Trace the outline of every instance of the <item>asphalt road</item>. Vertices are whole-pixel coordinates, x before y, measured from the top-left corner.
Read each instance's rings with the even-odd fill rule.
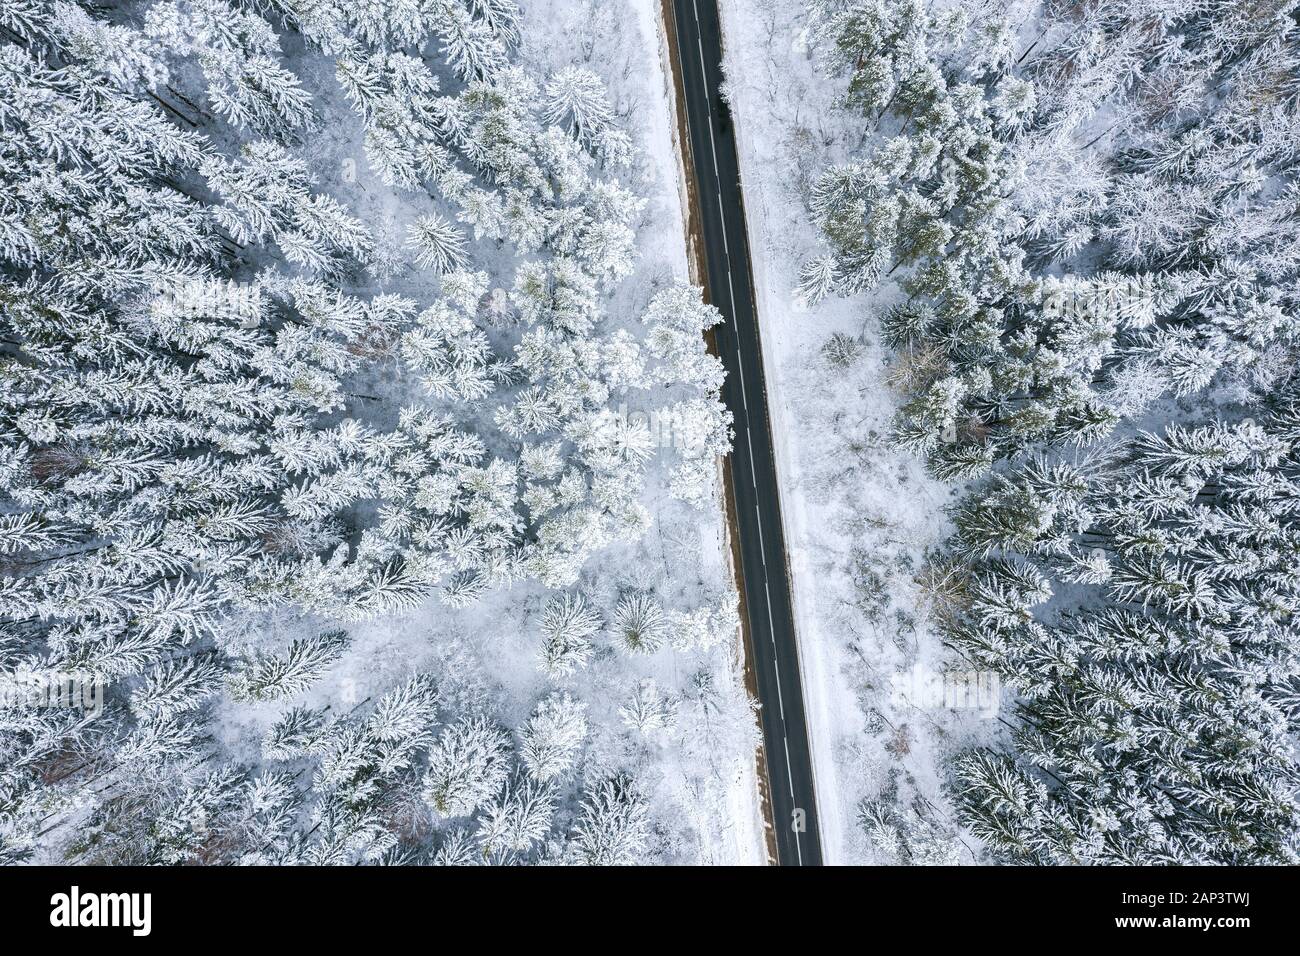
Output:
[[[783,529],[735,141],[728,109],[719,96],[721,49],[719,15],[715,0],[671,0],[679,54],[707,269],[707,295],[726,320],[714,332],[727,375],[722,397],[734,415],[736,435],[730,465],[749,629],[770,784],[778,860],[781,865],[821,865],[822,859]]]

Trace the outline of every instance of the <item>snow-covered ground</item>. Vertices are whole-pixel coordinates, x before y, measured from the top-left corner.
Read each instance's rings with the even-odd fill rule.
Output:
[[[960,666],[948,660],[931,623],[922,576],[926,551],[937,546],[947,533],[943,510],[956,491],[928,477],[920,463],[887,442],[900,393],[877,329],[878,314],[898,293],[888,282],[872,297],[832,298],[808,309],[794,297],[799,265],[817,252],[817,236],[803,205],[810,182],[827,163],[841,159],[860,136],[861,120],[837,108],[837,84],[818,73],[804,27],[806,12],[780,0],[721,0],[727,97],[736,123],[768,389],[783,501],[825,858],[831,864],[916,860],[974,862],[980,848],[957,829],[941,784],[944,754],[997,732],[996,706],[971,694],[968,707],[950,706],[965,687]],[[864,800],[889,808],[904,854],[869,836],[859,820]],[[957,672],[938,682],[947,667]]]

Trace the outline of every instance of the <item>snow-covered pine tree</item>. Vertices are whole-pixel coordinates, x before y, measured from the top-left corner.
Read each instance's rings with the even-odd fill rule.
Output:
[[[1300,539],[1291,502],[1299,473],[1295,397],[1293,393],[1264,420],[1169,429],[1129,441],[1105,463],[1079,467],[1033,461],[988,487],[958,511],[959,543],[971,554],[985,555],[969,570],[947,629],[953,646],[980,667],[994,669],[1020,696],[1014,753],[973,752],[956,762],[956,796],[973,831],[998,853],[1018,861],[1044,863],[1292,862],[1300,823],[1289,738],[1297,730],[1292,688],[1300,663],[1300,634],[1293,623],[1300,587],[1294,555]],[[997,511],[1021,517],[995,523]],[[1051,600],[1068,583],[1070,598]]]
[[[545,118],[550,123],[567,125],[578,139],[586,145],[594,143],[612,126],[612,112],[603,83],[597,75],[585,68],[570,66],[555,73],[548,81],[545,88],[546,105]]]
[[[639,683],[635,693],[629,702],[619,707],[619,716],[624,725],[648,741],[652,741],[671,726],[675,717],[672,699],[661,692],[653,678],[646,678]]]
[[[638,590],[626,594],[621,598],[613,613],[612,630],[625,649],[632,653],[653,653],[662,645],[666,630],[666,623],[663,609],[653,595]]]
[[[1010,27],[975,4],[942,13],[910,0],[882,3],[826,3],[816,10],[828,69],[847,78],[846,106],[863,111],[870,147],[863,157],[825,171],[810,204],[832,252],[809,263],[801,284],[806,296],[834,287],[850,293],[872,286],[897,270],[911,310],[929,314],[900,347],[923,371],[909,386],[917,395],[902,411],[899,432],[904,445],[926,455],[941,478],[967,477],[1028,446],[1095,441],[1167,390],[1185,397],[1220,379],[1265,390],[1297,339],[1294,326],[1276,306],[1297,262],[1293,217],[1278,215],[1289,201],[1260,185],[1271,177],[1284,193],[1294,177],[1294,151],[1277,146],[1276,129],[1238,99],[1257,87],[1271,103],[1297,76],[1296,27],[1283,2],[1246,14],[1243,4],[1225,3],[1177,11],[1151,30],[1125,5],[1044,6],[1040,38],[1013,62],[1004,49]],[[1076,269],[1063,284],[1038,280],[1026,266]]]
[[[554,677],[565,676],[586,665],[592,651],[591,636],[600,630],[602,623],[600,616],[589,604],[580,592],[568,592],[550,598],[544,610],[541,623],[543,637],[540,666],[544,673]]]
[[[290,262],[321,273],[335,272],[348,261],[364,265],[372,259],[374,245],[367,229],[331,196],[311,192],[311,178],[303,162],[289,154],[283,147],[268,141],[256,141],[245,146],[236,162],[210,157],[200,169],[222,201],[214,210],[215,218],[237,243],[274,241]]]
[[[641,862],[649,847],[651,833],[647,802],[631,778],[625,775],[617,775],[598,784],[587,796],[582,809],[582,814],[568,846],[569,852],[577,862],[587,865],[634,865]]]
[[[570,770],[587,735],[586,705],[565,693],[556,693],[541,700],[519,732],[521,760],[529,775],[539,782],[546,783],[561,776]]]
[[[521,859],[548,835],[555,810],[555,797],[550,787],[531,776],[517,775],[509,781],[486,807],[480,817],[477,838],[484,856],[501,860]]]
[[[467,262],[464,251],[465,239],[459,230],[451,223],[435,213],[419,218],[413,225],[408,244],[415,248],[417,263],[442,274],[465,266]]]
[[[441,703],[433,680],[418,674],[386,695],[366,714],[350,713],[328,722],[321,711],[290,709],[264,741],[264,756],[276,760],[310,759],[314,765],[310,789],[302,798],[310,803],[310,812],[288,839],[278,840],[274,846],[261,848],[274,862],[343,865],[379,861],[397,848],[403,830],[428,814],[418,797],[424,758],[434,740],[434,726]]]
[[[204,138],[181,130],[163,113],[146,37],[36,3],[22,43],[0,43],[0,121],[7,132],[0,193],[3,329],[0,359],[4,577],[3,624],[20,639],[4,643],[2,665],[81,673],[112,684],[105,711],[54,724],[45,717],[16,726],[4,745],[17,755],[5,774],[14,814],[5,842],[27,848],[28,806],[58,806],[47,780],[113,779],[114,761],[189,761],[202,745],[202,706],[226,668],[205,650],[214,620],[232,602],[284,599],[296,580],[299,594],[332,606],[346,580],[309,572],[352,531],[331,507],[346,509],[364,489],[343,473],[347,427],[311,437],[347,400],[341,380],[408,318],[382,298],[368,304],[343,296],[321,281],[245,272],[233,282],[235,240],[222,226],[222,216],[189,195],[202,170],[221,164]],[[301,169],[265,143],[258,159],[285,172],[267,183],[273,196],[246,194],[239,214],[245,244],[267,237],[308,251],[299,260],[364,256],[367,241],[336,203],[307,189]],[[299,476],[319,487],[328,473],[334,491],[308,511],[293,508]],[[111,69],[116,55],[139,55]]]
[[[507,58],[519,32],[512,0],[459,0],[363,7],[279,0],[250,7],[217,0],[174,0],[148,9],[142,30],[92,9],[27,0],[0,52],[0,120],[8,136],[0,169],[0,290],[5,316],[0,412],[4,621],[19,638],[1,643],[2,664],[75,666],[117,682],[102,721],[39,715],[6,730],[0,744],[19,772],[5,771],[0,853],[19,859],[62,798],[54,785],[66,777],[124,785],[103,826],[156,825],[156,846],[135,827],[121,845],[142,861],[351,862],[405,858],[394,831],[427,811],[412,800],[450,759],[431,736],[437,702],[406,687],[362,719],[305,706],[288,710],[266,735],[264,758],[311,764],[313,798],[303,811],[286,769],[201,790],[208,699],[226,687],[260,700],[297,694],[341,649],[331,635],[232,664],[212,644],[213,623],[232,606],[268,607],[288,601],[337,617],[415,605],[437,587],[452,604],[525,574],[568,587],[592,551],[645,530],[644,469],[654,447],[648,427],[614,411],[614,402],[665,384],[695,423],[685,494],[700,501],[709,491],[711,456],[726,447],[726,419],[715,398],[721,370],[705,356],[699,333],[717,319],[687,292],[654,320],[668,330],[652,355],[629,327],[610,336],[602,299],[632,269],[636,224],[645,203],[618,179],[632,151],[591,74],[564,93],[565,115],[548,119],[541,85]],[[359,300],[336,285],[379,263],[368,231],[334,198],[317,190],[293,143],[315,121],[307,94],[284,65],[272,17],[335,58],[344,89],[365,122],[368,156],[386,181],[427,190],[437,206],[419,249],[442,274],[440,297],[430,308],[393,294]],[[349,379],[364,358],[401,354],[439,400],[490,404],[500,434],[482,437],[457,427],[448,408],[406,408],[393,428],[355,418]],[[522,853],[544,834],[524,809],[550,800],[539,787],[507,788],[506,737],[499,775],[489,774],[476,806],[499,797],[479,831],[493,853]],[[519,265],[494,293],[494,310],[512,321],[502,356],[479,325],[488,277],[466,269],[480,242],[512,243]],[[590,610],[576,611],[547,647],[556,674],[582,666],[591,650]],[[566,761],[538,715],[534,772],[548,775]],[[114,759],[150,770],[139,785],[111,775]],[[187,835],[176,823],[190,810],[221,825]],[[412,51],[422,46],[436,60],[441,83]]]
[[[1296,328],[1287,311],[1296,274],[1294,102],[1300,59],[1294,2],[1187,4],[1156,18],[1126,3],[1029,5],[1022,13],[1034,32],[1021,43],[998,9],[975,3],[937,9],[916,0],[834,1],[814,7],[824,63],[845,82],[844,105],[862,114],[863,149],[823,174],[809,201],[830,251],[807,265],[800,286],[810,300],[829,289],[851,294],[895,277],[906,300],[881,317],[885,342],[904,354],[899,379],[911,395],[898,424],[900,442],[926,456],[939,478],[962,479],[1014,462],[956,508],[956,553],[964,582],[948,637],[967,657],[1002,674],[1020,694],[1022,725],[1012,754],[974,753],[957,763],[957,794],[978,835],[1016,860],[1140,862],[1288,860],[1294,855],[1294,770],[1278,744],[1294,718],[1278,689],[1289,682],[1296,636],[1275,609],[1290,606],[1290,577],[1273,563],[1290,528],[1266,494],[1246,500],[1238,488],[1275,488],[1292,481],[1287,412],[1273,408],[1294,373]],[[1132,441],[1130,422],[1168,392],[1188,400],[1218,386],[1269,423],[1271,436],[1250,425],[1165,429]],[[1226,723],[1206,714],[1210,699],[1232,702]],[[1097,441],[1119,429],[1125,438],[1113,455]],[[1071,445],[1097,446],[1077,461],[1062,449]]]
[[[232,678],[230,692],[234,698],[262,701],[278,700],[298,695],[311,686],[325,669],[337,660],[348,647],[347,631],[335,630],[325,632],[316,636],[292,641],[282,654],[261,655],[242,666]]]
[[[459,817],[472,813],[497,795],[510,770],[510,740],[506,733],[484,718],[465,717],[443,730],[434,746],[430,749],[423,787],[424,798],[434,812],[445,817]]]
[[[166,0],[145,10],[144,34],[176,62],[197,61],[205,77],[207,98],[214,113],[234,125],[281,138],[292,138],[315,121],[310,95],[301,85],[297,77],[279,63],[280,43],[270,24],[255,13],[220,0]]]
[[[451,48],[492,32],[506,47],[513,42],[515,14],[512,4],[442,2],[427,12],[425,29],[440,37],[459,80],[440,82],[424,62],[392,49],[375,31],[358,30],[347,18],[311,18],[302,9],[292,13],[323,48],[345,50],[337,62],[344,89],[366,125],[369,160],[386,181],[411,190],[422,186],[448,206],[417,221],[411,240],[418,263],[444,273],[444,299],[420,314],[401,351],[434,398],[494,404],[494,423],[515,442],[543,441],[551,456],[568,452],[569,463],[528,474],[528,487],[512,502],[506,502],[507,462],[491,465],[499,504],[516,509],[513,524],[497,511],[489,538],[469,528],[446,528],[459,556],[442,586],[445,600],[463,604],[493,582],[524,573],[555,587],[569,586],[592,551],[644,531],[648,515],[636,499],[653,442],[646,428],[610,411],[613,391],[651,387],[639,350],[624,331],[616,349],[601,352],[601,292],[631,271],[635,219],[645,204],[612,176],[594,175],[592,153],[607,151],[615,130],[594,76],[582,76],[583,116],[548,117],[539,84],[517,66],[475,66]],[[700,312],[697,292],[677,294],[681,318],[666,304],[654,322],[676,330],[662,338],[663,381],[675,378],[695,400],[672,409],[683,423],[677,492],[695,502],[712,494],[712,458],[729,442],[728,418],[715,396],[721,365],[706,356],[699,335],[717,316]],[[497,356],[478,323],[488,277],[463,269],[475,243],[489,239],[510,241],[521,256],[545,251],[541,259],[520,259],[507,305],[522,326],[513,357]],[[385,505],[387,545],[411,555],[405,528],[410,513],[395,505]],[[589,132],[568,136],[570,120]],[[597,112],[604,120],[599,136],[592,125]],[[427,578],[443,556],[431,555]],[[421,552],[441,543],[441,531]]]

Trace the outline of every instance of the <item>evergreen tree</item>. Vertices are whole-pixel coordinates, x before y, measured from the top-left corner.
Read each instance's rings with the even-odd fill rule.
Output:
[[[302,88],[296,76],[278,63],[279,40],[267,22],[254,13],[233,7],[224,0],[168,0],[151,6],[145,13],[145,34],[175,59],[197,59],[207,82],[207,95],[214,112],[232,124],[279,137],[290,137],[315,121],[310,94]]]
[[[265,655],[251,661],[238,671],[231,681],[231,693],[233,697],[260,701],[275,700],[298,695],[312,685],[322,672],[337,660],[349,645],[346,631],[335,630],[323,633],[313,638],[293,640],[283,655]]]
[[[629,776],[617,775],[603,782],[587,795],[580,820],[573,834],[570,849],[575,859],[582,864],[607,866],[616,865],[634,865],[641,862],[649,847],[650,827],[646,802]]]
[[[424,779],[424,798],[435,812],[446,817],[456,817],[470,814],[495,797],[509,772],[510,741],[505,733],[483,718],[464,718],[443,730],[428,756],[428,766]]]
[[[552,676],[566,676],[587,663],[592,647],[590,639],[601,627],[601,618],[588,604],[580,593],[570,592],[552,598],[547,604],[542,617],[541,628],[543,635],[541,666],[544,672]]]
[[[481,817],[478,832],[478,841],[485,856],[525,854],[548,835],[555,810],[554,796],[547,786],[527,777],[519,777],[510,781],[487,807]]]
[[[522,761],[530,776],[539,782],[546,783],[566,773],[572,766],[587,734],[586,706],[563,692],[543,698],[520,731],[520,753]]]
[[[1293,861],[1300,818],[1289,739],[1297,715],[1289,703],[1300,644],[1292,620],[1297,597],[1295,510],[1286,503],[1296,476],[1294,412],[1289,401],[1263,425],[1177,427],[1135,439],[1103,467],[1080,469],[1032,463],[994,485],[958,519],[962,545],[981,557],[965,581],[961,611],[948,623],[949,640],[979,666],[995,669],[1021,696],[1015,755],[975,751],[957,761],[958,799],[977,834],[995,851],[1025,862],[1183,863]],[[987,524],[1009,498],[1023,517],[1003,527]],[[1053,580],[1075,584],[1072,601],[1043,610],[1054,595]]]

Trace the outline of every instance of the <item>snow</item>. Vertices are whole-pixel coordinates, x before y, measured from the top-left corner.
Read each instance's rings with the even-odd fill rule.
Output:
[[[412,90],[456,89],[477,71],[502,80],[500,104],[545,92],[547,123],[533,182],[585,183],[597,221],[570,232],[553,219],[550,244],[462,238],[454,217],[494,236],[460,169],[419,174],[398,190],[371,169],[334,60],[224,0],[138,1],[87,9],[35,4],[6,31],[5,89],[14,89],[15,186],[4,214],[16,224],[3,255],[14,276],[41,279],[16,292],[5,511],[17,612],[0,644],[31,646],[13,658],[40,679],[42,655],[74,664],[113,657],[107,711],[75,727],[25,713],[4,745],[19,745],[0,822],[0,857],[42,862],[296,858],[292,829],[325,829],[301,859],[376,859],[394,843],[444,860],[767,863],[757,777],[755,710],[734,625],[737,595],[714,455],[723,446],[717,366],[696,334],[710,311],[682,287],[698,260],[688,250],[679,113],[666,69],[665,0],[525,0],[521,48],[473,32],[495,16],[481,0],[436,9],[379,4],[348,11],[407,51],[387,61],[397,75],[429,54]],[[970,236],[1009,255],[967,258],[962,243],[948,246],[975,301],[1040,341],[1026,360],[1018,347],[970,349],[952,310],[941,317],[945,342],[926,331],[902,356],[881,345],[880,316],[903,292],[890,276],[871,294],[805,307],[792,292],[800,266],[822,247],[806,201],[827,164],[873,156],[888,134],[862,112],[841,108],[841,81],[821,74],[808,11],[776,0],[721,0],[826,858],[831,863],[981,863],[985,849],[955,821],[954,800],[999,858],[1073,862],[1294,856],[1296,819],[1274,806],[1243,808],[1243,821],[1209,819],[1241,786],[1240,724],[1263,740],[1258,792],[1283,792],[1294,775],[1293,732],[1274,708],[1294,676],[1294,628],[1279,608],[1294,569],[1276,543],[1292,535],[1296,231],[1285,185],[1295,177],[1284,108],[1260,110],[1257,84],[1295,80],[1294,24],[1281,14],[1243,35],[1232,6],[1151,28],[1120,7],[1057,21],[1034,0],[930,5],[977,14],[975,58],[965,67],[931,46],[933,66],[976,78],[1023,46],[1036,120],[964,137],[987,104],[950,90],[961,109],[931,118],[912,110],[901,122],[982,146],[936,168],[994,173],[966,184],[987,200],[1001,193],[990,228]],[[890,439],[901,400],[934,370],[939,352],[966,378],[938,377],[931,394],[948,405],[966,401],[974,417],[963,426],[1014,476],[1026,450],[1058,463],[1094,455],[1082,490],[983,497],[1030,526],[1039,505],[1048,521],[1031,545],[985,538],[1027,564],[967,560],[994,521],[961,523],[969,553],[948,552],[950,504],[973,489],[933,479]],[[281,290],[273,273],[325,272],[340,292],[365,299],[397,293],[429,309],[402,349],[375,329],[349,340],[296,336],[294,314],[248,312],[258,298],[242,282]],[[548,266],[577,279],[590,305],[551,316],[564,344],[584,333],[593,352],[566,366],[536,341],[517,352],[533,383],[576,368],[595,380],[519,390],[488,360],[529,344],[508,320],[512,295],[528,323],[552,313],[539,289]],[[495,457],[462,511],[438,487],[441,452],[393,455],[372,433],[444,412]],[[1126,290],[1127,328],[1028,300],[1014,248],[1030,240],[1072,296],[1121,284],[1098,270],[1149,270],[1167,287],[1139,308]],[[425,554],[438,532],[404,524],[403,499],[470,526],[541,539],[519,556],[533,578],[449,540],[466,574],[441,602],[414,600],[445,572]],[[1181,675],[1188,666],[1240,704],[1176,809],[1165,790],[1167,752],[1186,752],[1186,727],[1170,719],[1173,701],[1204,723],[1205,690]],[[1044,772],[1022,778],[1033,799],[1069,807],[1056,821],[981,796],[1004,788],[1006,765],[953,755],[1006,741],[1001,676],[1023,695],[1016,713],[1042,734],[1011,759]],[[389,159],[453,138],[457,107],[441,132],[398,114],[434,105],[407,94],[382,102],[367,118],[393,137]],[[175,170],[125,141],[154,135],[135,74],[178,121],[202,131]],[[294,704],[350,719],[303,749],[269,750],[264,735]],[[527,435],[565,421],[584,469],[560,479],[536,462],[560,459],[563,441],[522,452],[530,483],[520,504],[515,459]],[[509,108],[469,135],[485,139],[481,159],[508,179],[518,158]],[[421,761],[433,728],[468,727],[469,754],[434,751],[448,773],[431,797]],[[439,335],[466,352],[462,385],[409,372]],[[237,583],[245,555],[293,555],[296,533],[314,558],[270,583],[261,565]],[[1115,636],[1100,608],[1136,608],[1180,631]],[[1079,763],[1079,712],[1088,717],[1085,753],[1139,784],[1113,796]],[[218,406],[243,404],[240,386],[259,381],[262,407],[293,409],[268,427]],[[1103,444],[1070,402],[1085,390],[1120,419]],[[1160,692],[1172,672],[1185,691],[1126,698],[1128,709],[1113,721],[1115,693],[1095,689],[1129,679]],[[555,645],[557,608],[576,609],[568,670],[543,665]],[[220,243],[222,282],[182,282],[204,242]],[[231,70],[289,97],[276,106],[230,94]],[[1029,85],[989,85],[993,114],[1029,108]],[[191,195],[187,215],[140,201],[158,184]],[[266,444],[263,473],[230,478],[223,465]],[[234,166],[272,165],[288,175],[242,188]],[[462,819],[478,812],[480,853],[456,853]],[[888,239],[936,252],[924,218]],[[88,67],[24,79],[28,56]],[[167,356],[157,364],[124,360],[116,335]],[[836,285],[863,271],[838,252],[822,275]],[[272,206],[325,217],[301,230],[274,221]],[[1043,844],[1005,837],[1004,827],[1051,825]],[[1045,398],[998,381],[1075,383]],[[1146,661],[1152,634],[1169,660],[1127,668],[1125,646]],[[619,540],[567,568],[558,550]],[[850,205],[825,218],[827,232],[859,229]],[[319,429],[320,449],[299,447],[297,413]],[[598,506],[549,523],[543,516],[584,497]],[[675,401],[695,414],[669,431],[660,416]],[[940,453],[953,415],[923,424]],[[1248,653],[1200,660],[1207,639]],[[962,195],[957,179],[921,187],[924,195]],[[333,515],[339,531],[319,537],[305,519]],[[1035,431],[1032,411],[1056,416],[1060,434]],[[225,200],[212,237],[198,209]],[[646,337],[656,370],[641,369],[635,341]],[[437,17],[440,55],[416,21]],[[618,427],[646,411],[656,434]],[[409,710],[394,715],[390,692],[407,687]],[[513,580],[468,603],[476,582]],[[79,203],[81,173],[104,202]],[[1027,392],[1031,415],[1000,413]],[[488,284],[446,269],[462,264],[489,275]],[[935,210],[955,225],[976,207]],[[359,726],[382,697],[387,720]],[[250,550],[224,553],[224,533]]]
[[[871,296],[827,300],[808,309],[794,295],[799,265],[818,251],[817,235],[805,211],[801,191],[826,163],[842,159],[859,138],[861,121],[835,106],[836,84],[818,76],[804,31],[804,11],[775,0],[721,0],[727,95],[735,118],[784,519],[789,546],[794,603],[825,861],[833,865],[891,861],[874,850],[856,821],[860,801],[890,795],[903,807],[923,806],[927,820],[948,831],[954,814],[942,791],[944,754],[992,735],[998,723],[985,713],[929,705],[912,690],[949,665],[935,630],[930,626],[924,590],[918,581],[926,553],[947,536],[943,510],[956,490],[928,477],[920,463],[887,441],[900,393],[889,385],[889,355],[876,336],[876,317],[898,292],[889,282]],[[831,368],[821,349],[836,333],[853,338],[859,353],[848,369]],[[961,859],[973,863],[977,853],[970,838],[962,838]]]

